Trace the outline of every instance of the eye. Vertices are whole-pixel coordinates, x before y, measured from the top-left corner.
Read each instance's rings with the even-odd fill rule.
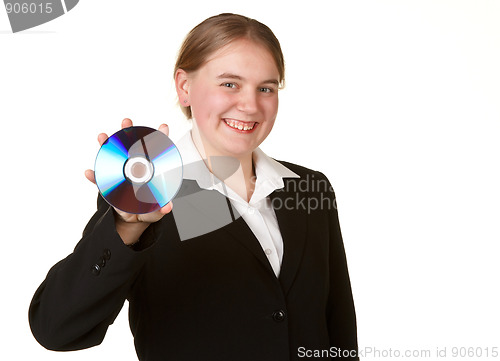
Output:
[[[222,83],[221,86],[234,89],[237,87],[235,83],[225,82],[227,83]]]
[[[258,91],[265,93],[272,93],[274,90],[272,88],[262,87],[258,89],[260,90]]]

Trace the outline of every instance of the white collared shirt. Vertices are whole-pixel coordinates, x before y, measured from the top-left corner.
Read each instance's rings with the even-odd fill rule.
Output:
[[[195,180],[200,188],[208,190],[216,190],[228,198],[233,206],[241,216],[258,240],[274,271],[275,275],[279,276],[284,250],[283,240],[279,228],[276,215],[272,206],[269,196],[273,191],[284,187],[283,178],[299,178],[299,176],[278,162],[268,156],[259,148],[255,149],[252,155],[256,176],[255,188],[249,202],[246,201],[209,171],[204,162],[192,139],[191,130],[175,143],[182,157],[184,168],[183,178]],[[188,164],[203,164],[203,166],[189,167]]]

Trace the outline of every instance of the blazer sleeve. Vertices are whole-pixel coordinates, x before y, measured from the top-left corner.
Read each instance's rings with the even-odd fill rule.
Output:
[[[342,359],[359,360],[358,353],[357,330],[355,310],[345,251],[338,216],[335,194],[331,185],[327,179],[329,189],[329,198],[334,200],[333,207],[330,207],[330,246],[329,250],[330,264],[330,289],[329,293],[327,319],[329,327],[330,345],[336,348],[336,352],[342,356]]]
[[[146,256],[150,248],[136,250],[125,245],[115,229],[113,209],[99,196],[98,201],[98,209],[85,228],[82,238],[70,255],[52,267],[34,295],[29,308],[29,322],[33,335],[41,345],[48,349],[62,351],[82,349],[101,344],[109,325],[113,323],[121,309],[132,285],[139,275]],[[138,242],[142,248],[155,242],[156,237],[154,227],[150,226]]]

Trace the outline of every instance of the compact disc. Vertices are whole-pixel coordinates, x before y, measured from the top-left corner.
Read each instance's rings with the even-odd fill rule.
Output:
[[[94,168],[96,185],[105,200],[114,207],[128,213],[141,214],[148,213],[158,210],[175,197],[182,183],[183,173],[181,156],[177,148],[167,135],[161,132],[148,127],[134,126],[117,131],[103,143],[97,155]]]

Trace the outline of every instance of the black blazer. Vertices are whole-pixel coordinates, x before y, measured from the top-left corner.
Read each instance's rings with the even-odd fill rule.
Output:
[[[333,190],[324,175],[296,165],[281,162],[302,178],[285,178],[285,187],[272,193],[271,198],[284,242],[284,253],[280,276],[276,277],[258,241],[241,217],[229,206],[227,210],[235,220],[209,233],[181,241],[174,216],[177,202],[182,203],[182,193],[197,187],[194,181],[185,180],[178,198],[174,199],[174,211],[148,228],[136,245],[129,247],[122,242],[114,227],[113,209],[99,196],[97,211],[89,222],[74,252],[53,267],[34,295],[29,312],[30,327],[39,343],[51,350],[76,350],[100,344],[123,305],[129,299],[129,319],[139,360],[210,361],[283,361],[303,359],[307,355],[323,355],[314,359],[334,359],[340,350],[355,355],[357,344],[355,312]],[[208,215],[190,201],[180,207],[193,217],[193,223]],[[227,205],[227,200],[217,191],[197,190],[222,199],[214,204]]]

